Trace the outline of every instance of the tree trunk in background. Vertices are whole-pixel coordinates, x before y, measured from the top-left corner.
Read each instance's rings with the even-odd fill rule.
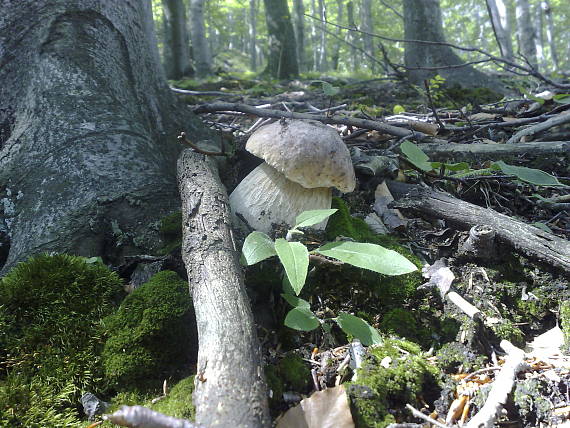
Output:
[[[287,0],[264,0],[268,34],[269,56],[266,71],[270,76],[280,79],[287,79],[297,77],[299,73],[296,52],[296,46],[293,28],[287,4]]]
[[[333,70],[337,71],[339,67],[340,52],[341,36],[341,29],[339,26],[336,30],[336,34],[337,38],[334,42],[334,47],[331,60],[331,65]],[[344,7],[343,0],[337,0],[337,16],[336,23],[342,26],[343,22],[343,17]]]
[[[190,75],[192,71],[190,63],[189,46],[189,41],[186,23],[186,15],[185,6],[183,0],[162,0],[162,4],[164,13],[165,29],[165,66],[166,74],[169,79],[180,79],[184,76]]]
[[[319,51],[319,46],[320,46],[317,33],[317,21],[315,19],[311,19],[311,46],[313,54],[312,57],[313,57],[312,70],[314,71],[318,71],[320,66],[319,63],[320,56]],[[316,18],[320,18],[318,13],[316,4],[315,0],[311,0],[311,12],[312,16]]]
[[[517,33],[518,48],[519,54],[521,54],[529,64],[536,68],[537,65],[535,38],[535,32],[533,27],[531,18],[529,0],[515,0],[516,11]]]
[[[325,23],[327,19],[326,16],[326,9],[325,5],[324,0],[318,0],[318,9],[319,17],[322,22],[320,23],[319,46],[319,56],[318,65],[319,63],[318,71],[323,72],[327,71],[328,67],[327,58],[327,42],[326,25]]]
[[[454,53],[450,47],[436,44],[412,43],[405,43],[405,64],[408,69],[408,77],[412,83],[423,86],[424,81],[438,74],[446,78],[448,84],[459,84],[466,87],[488,87],[501,92],[502,86],[496,80],[469,66],[457,68],[445,68],[445,67],[461,65],[463,61]],[[439,0],[404,0],[404,22],[405,40],[419,40],[440,43],[445,41]],[[436,70],[425,70],[421,67],[442,67]]]
[[[249,45],[250,67],[253,71],[257,71],[257,34],[256,30],[257,20],[257,0],[249,0],[249,16],[248,23]]]
[[[503,0],[488,0],[486,1],[488,12],[490,17],[494,32],[501,55],[505,59],[511,61],[514,59],[512,42],[511,29],[508,14],[508,10],[505,5]]]
[[[540,4],[534,7],[534,28],[535,34],[537,63],[540,68],[544,70],[547,66],[545,61],[544,50],[545,43],[544,42],[544,34],[543,30],[544,26],[544,18]]]
[[[211,57],[206,36],[204,14],[204,8],[205,0],[190,0],[190,20],[191,24],[190,28],[191,32],[192,49],[195,69],[197,76],[202,77],[211,74]]]
[[[559,70],[559,62],[557,49],[555,44],[554,35],[554,26],[551,7],[550,2],[547,0],[541,2],[541,6],[544,12],[546,20],[546,29],[547,41],[550,49],[551,57],[554,66],[554,70]]]
[[[298,66],[300,71],[304,71],[306,69],[305,60],[305,34],[304,36],[305,30],[304,31],[305,15],[304,17],[305,10],[303,0],[293,0],[294,16],[294,26],[296,41],[296,47]]]
[[[350,69],[353,73],[357,70],[358,56],[358,52],[356,48],[357,42],[357,33],[353,31],[347,31],[347,37],[348,41],[351,45],[350,50]],[[356,29],[354,18],[354,4],[352,0],[347,3],[347,23],[349,28]]]
[[[372,11],[371,0],[362,0],[361,7],[361,20],[362,24],[361,29],[368,33],[373,33],[372,15]],[[375,55],[373,37],[369,34],[363,33],[363,43],[365,52],[372,57]],[[368,63],[371,71],[373,74],[375,71],[375,63],[370,58],[366,58]]]
[[[175,164],[180,150],[176,141],[176,134],[183,129],[193,138],[205,132],[193,115],[184,113],[184,106],[176,101],[167,86],[158,56],[149,2],[130,0],[37,0],[32,2],[5,2],[0,20],[0,198],[0,234],[9,239],[9,245],[1,247],[0,264],[3,274],[16,263],[40,252],[63,252],[88,256],[108,256],[113,263],[119,263],[124,255],[152,253],[160,246],[156,224],[161,217],[180,208],[176,185]]]

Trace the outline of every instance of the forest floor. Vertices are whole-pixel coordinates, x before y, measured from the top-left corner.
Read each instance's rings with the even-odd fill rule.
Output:
[[[282,83],[225,78],[212,82],[179,81],[173,84],[185,101],[196,109],[203,121],[235,146],[230,167],[222,173],[229,192],[259,162],[244,150],[246,139],[264,123],[293,112],[307,113],[337,129],[350,150],[357,177],[357,190],[333,202],[339,210],[331,219],[326,233],[307,233],[299,240],[310,248],[335,239],[380,243],[410,257],[423,273],[408,274],[395,279],[344,265],[325,263],[312,266],[301,296],[320,320],[334,319],[341,311],[357,315],[382,332],[383,343],[364,348],[358,340],[349,340],[336,325],[308,332],[296,331],[282,325],[289,305],[281,298],[281,266],[269,260],[247,269],[246,279],[263,343],[274,417],[293,407],[278,423],[279,427],[301,426],[299,420],[320,420],[318,427],[333,419],[335,426],[349,426],[353,418],[358,426],[412,426],[416,424],[510,424],[514,426],[559,426],[570,417],[570,360],[560,349],[567,349],[570,330],[569,284],[570,272],[570,137],[570,97],[547,91],[506,99],[489,91],[446,88],[443,80],[433,79],[423,89],[384,79],[361,81],[343,79],[303,80]],[[406,138],[391,128],[356,126],[364,124],[348,117],[412,132]],[[272,112],[269,118],[241,108],[245,105]],[[346,390],[349,400],[338,394],[338,387]]]

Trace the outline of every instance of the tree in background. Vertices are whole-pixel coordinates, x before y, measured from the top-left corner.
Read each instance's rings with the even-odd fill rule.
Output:
[[[300,71],[305,71],[305,24],[304,26],[305,18],[304,14],[305,10],[303,0],[294,0],[293,6],[294,16],[294,27],[296,40],[297,56],[298,66]]]
[[[164,65],[167,77],[170,79],[179,79],[185,76],[192,74],[192,70],[190,60],[189,39],[186,24],[186,12],[183,0],[162,0],[164,15],[165,44],[164,49]]]
[[[267,26],[268,40],[268,62],[265,72],[274,78],[284,79],[297,77],[299,73],[296,51],[296,43],[292,24],[287,4],[287,0],[264,0]]]
[[[537,63],[536,36],[532,23],[530,9],[529,0],[515,0],[516,12],[518,50],[528,63],[534,67],[537,67]]]
[[[496,40],[500,50],[501,56],[507,60],[511,61],[514,59],[513,52],[511,30],[508,13],[508,10],[503,0],[486,0],[486,4]]]
[[[405,46],[405,64],[408,70],[408,76],[411,82],[422,86],[424,81],[438,74],[442,75],[451,84],[455,83],[468,87],[493,87],[498,89],[498,85],[489,77],[469,66],[462,66],[464,62],[453,51],[449,46],[444,45],[445,41],[439,0],[424,0],[420,2],[413,0],[404,0],[404,31],[406,40],[421,40],[429,43],[420,43],[408,42]]]
[[[204,6],[205,0],[190,0],[190,27],[192,46],[193,58],[197,76],[202,77],[206,76],[211,73],[211,57],[207,43],[204,16]]]

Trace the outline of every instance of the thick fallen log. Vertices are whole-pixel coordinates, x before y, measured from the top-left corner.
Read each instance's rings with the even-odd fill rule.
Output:
[[[484,208],[461,200],[445,193],[417,186],[403,185],[396,183],[388,183],[389,188],[396,200],[390,206],[401,209],[408,209],[427,217],[444,219],[454,225],[466,230],[476,225],[484,225],[493,229],[499,242],[509,245],[516,251],[528,258],[545,263],[570,275],[570,242],[554,235],[488,208]]]
[[[463,161],[506,160],[510,158],[517,158],[521,156],[528,156],[533,158],[550,155],[560,155],[570,159],[570,142],[564,141],[553,141],[551,142],[538,142],[511,144],[456,144],[452,143],[440,144],[429,143],[420,145],[421,149],[427,154],[432,161],[444,161],[448,160]]]
[[[214,161],[187,148],[178,160],[178,181],[182,201],[183,235],[182,256],[186,267],[196,315],[199,345],[197,371],[197,382],[193,400],[197,410],[196,422],[209,428],[220,427],[236,427],[258,428],[270,426],[267,391],[264,379],[260,350],[252,314],[232,236],[227,194],[219,179]]]

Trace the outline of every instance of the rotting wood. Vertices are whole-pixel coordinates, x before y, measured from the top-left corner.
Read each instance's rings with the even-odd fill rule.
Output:
[[[570,242],[554,235],[488,208],[484,208],[461,200],[445,193],[417,186],[407,186],[405,191],[399,186],[391,186],[387,183],[396,201],[392,204],[395,208],[408,209],[429,217],[443,219],[464,229],[469,229],[476,225],[486,225],[493,229],[499,241],[510,246],[516,251],[527,257],[547,264],[570,275]]]
[[[186,149],[178,160],[178,181],[182,201],[183,233],[182,255],[188,274],[188,278],[196,315],[199,345],[196,388],[193,401],[197,409],[196,422],[209,428],[220,427],[236,427],[258,428],[270,426],[267,391],[264,379],[260,348],[231,230],[231,224],[227,193],[219,179],[213,159]]]

